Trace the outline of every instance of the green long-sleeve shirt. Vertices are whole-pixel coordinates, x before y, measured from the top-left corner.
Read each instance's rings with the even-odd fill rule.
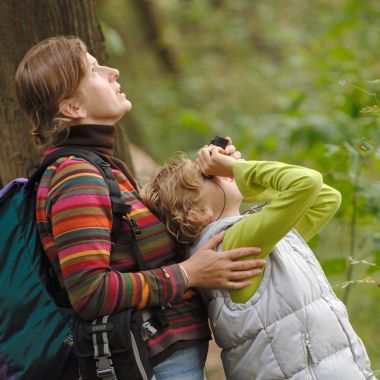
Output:
[[[223,250],[247,246],[257,246],[261,248],[260,258],[264,258],[272,251],[274,247],[292,228],[296,228],[305,241],[311,240],[331,218],[339,208],[341,197],[338,191],[324,184],[321,174],[314,170],[298,166],[290,165],[279,162],[263,161],[236,161],[233,165],[233,172],[238,186],[245,200],[253,202],[270,201],[270,204],[261,211],[250,215],[237,223],[227,230],[222,246]],[[235,302],[244,303],[254,294],[263,276],[253,278],[251,285],[243,289],[231,291],[231,297]]]

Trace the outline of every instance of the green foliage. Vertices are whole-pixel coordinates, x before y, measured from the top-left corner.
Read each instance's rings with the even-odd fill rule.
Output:
[[[380,334],[380,289],[376,286],[380,281],[380,116],[378,59],[380,3],[375,0],[360,1],[354,0],[276,1],[226,0],[218,2],[203,0],[159,0],[155,2],[162,23],[163,37],[177,55],[182,74],[170,75],[161,70],[151,49],[143,38],[141,22],[130,2],[115,0],[99,1],[99,12],[109,50],[111,63],[120,68],[122,85],[134,105],[133,114],[137,121],[137,127],[128,126],[130,133],[157,161],[162,162],[177,150],[193,153],[216,133],[230,136],[245,158],[279,160],[313,167],[322,172],[326,182],[340,190],[344,199],[335,219],[312,244],[328,277],[340,297],[346,301],[355,328],[364,339],[375,368],[380,368],[380,346],[374,337]]]
[[[330,258],[322,260],[321,259],[321,264],[327,276],[345,273],[347,269],[348,264],[347,261],[344,257],[332,257],[334,258]]]

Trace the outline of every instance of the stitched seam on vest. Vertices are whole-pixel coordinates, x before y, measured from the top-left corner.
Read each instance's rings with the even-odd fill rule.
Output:
[[[338,322],[341,327],[341,329],[343,333],[347,340],[348,344],[347,346],[350,350],[354,362],[357,366],[361,373],[362,372],[364,375],[364,369],[360,367],[356,359],[356,357],[354,354],[350,338],[348,337],[350,336],[346,331],[340,319],[332,308],[330,304],[326,301],[325,301],[328,305],[331,311],[334,315]],[[320,359],[323,360],[324,358]]]
[[[256,307],[256,305],[253,305],[255,310],[256,310],[257,317],[258,317],[263,327],[264,327],[262,331],[264,332],[271,349],[274,357],[276,361],[278,366],[282,373],[285,378],[288,379],[288,378],[285,374],[279,362],[274,349],[272,345],[272,341],[269,338],[267,334],[266,327],[265,329],[264,324],[260,317],[260,316]]]
[[[347,339],[347,344],[343,347],[323,357],[318,361],[317,366],[324,360],[332,356],[337,354],[341,351],[349,349],[353,357],[353,360],[356,365],[361,373],[365,376],[365,369],[362,369],[357,362],[352,352],[352,347],[349,339]],[[264,332],[271,349],[274,357],[280,369],[284,376],[286,376],[278,360],[274,349],[272,343],[267,334],[266,328],[265,328],[263,323],[257,310],[256,305],[253,305],[256,310],[257,315],[263,327],[259,332]],[[307,368],[305,367],[291,374],[290,377],[285,377],[286,379],[290,379]],[[256,333],[255,336],[251,338],[247,338],[246,340],[254,341],[258,335]],[[235,344],[235,346],[231,346],[227,349],[229,350],[240,346]],[[341,324],[334,311],[331,310],[334,315],[338,320],[341,326]],[[343,334],[347,337],[347,334],[342,327]],[[319,300],[319,299],[304,306],[306,306]],[[270,327],[273,323],[267,326]],[[286,316],[292,315],[291,313]],[[297,310],[301,310],[301,308]],[[278,322],[279,320],[275,321]]]
[[[329,354],[318,361],[318,362],[315,367],[318,367],[322,361],[332,356],[337,354],[341,351],[345,350],[350,347],[349,346],[349,345],[340,349],[333,352],[334,353]],[[294,376],[298,374],[306,369],[307,369],[306,365],[304,368],[300,369],[300,370],[293,373],[292,374],[289,379]],[[359,367],[359,369],[363,374],[363,372]],[[357,364],[356,361],[355,364]]]
[[[338,353],[347,349],[350,349],[351,351],[351,346],[349,343],[348,345],[342,348],[337,350],[330,354],[320,359],[317,364],[316,367],[324,360],[325,360],[330,357],[338,354]],[[358,366],[359,371],[365,376],[363,369],[360,368],[355,360],[354,359],[354,363]],[[296,374],[302,371],[299,371],[294,374]]]
[[[328,286],[327,287],[331,293],[332,291],[331,285],[327,280],[323,281],[323,285],[322,287],[322,281],[318,278],[322,271],[322,276],[326,277],[325,276],[323,269],[319,268],[316,270],[315,266],[320,264],[317,258],[314,253],[309,246],[294,227],[290,232],[295,234],[298,238],[300,243],[303,247],[301,256],[308,266],[312,272],[317,283],[321,293],[324,292],[323,286]],[[289,243],[292,247],[294,249],[291,243]],[[315,259],[316,263],[312,260]]]
[[[252,304],[251,306],[252,308],[253,306],[256,311],[258,317],[262,325],[262,329],[257,331],[257,334],[253,335],[255,336],[251,338],[248,337],[247,340],[255,340],[259,332],[263,330],[266,330],[276,323],[294,314],[312,304],[320,300],[325,300],[321,297],[319,297],[319,298],[305,305],[298,309],[293,311],[274,321],[270,324],[266,326],[265,327],[263,323],[258,312],[258,309],[256,304]],[[239,347],[240,343],[226,347],[222,347],[228,350],[234,348]],[[336,314],[333,311],[334,315]],[[226,306],[226,304],[223,305]]]
[[[270,327],[276,323],[294,314],[295,314],[303,309],[304,309],[310,305],[321,300],[325,301],[322,296],[319,296],[318,298],[310,302],[295,310],[293,310],[289,313],[274,321],[265,327],[265,329],[269,328]],[[335,316],[335,313],[334,314]]]
[[[351,353],[352,353],[351,345],[350,343],[345,347],[343,348],[338,350],[331,354],[327,356],[326,356],[319,361],[318,364],[322,361],[330,357],[331,356],[338,354],[339,352],[344,350],[348,348],[350,349]],[[355,359],[355,357],[353,357],[354,361],[353,359],[354,362],[357,366],[360,372],[364,375],[364,373],[362,369],[359,366]]]

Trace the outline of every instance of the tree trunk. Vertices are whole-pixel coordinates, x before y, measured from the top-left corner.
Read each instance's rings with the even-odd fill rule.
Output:
[[[165,42],[159,13],[154,0],[133,0],[133,3],[139,15],[143,25],[143,29],[147,43],[152,47],[158,59],[165,71],[171,74],[178,74],[181,72],[177,62],[177,59],[172,48]]]
[[[56,35],[77,35],[87,44],[90,53],[96,56],[100,62],[105,62],[107,57],[105,49],[103,36],[95,15],[95,0],[41,0],[37,1],[31,0],[13,0],[11,1],[0,1],[0,54],[1,58],[0,77],[1,88],[0,97],[0,179],[4,183],[15,177],[25,176],[25,169],[30,163],[38,161],[40,154],[32,144],[30,124],[22,114],[17,101],[14,84],[14,76],[18,64],[28,49],[41,40]],[[129,155],[128,143],[124,141],[118,144],[122,147],[119,152],[119,156],[128,162]]]

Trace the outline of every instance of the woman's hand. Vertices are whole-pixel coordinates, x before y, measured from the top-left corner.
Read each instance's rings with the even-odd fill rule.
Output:
[[[224,235],[224,231],[213,237],[187,260],[180,264],[185,270],[188,276],[188,283],[189,287],[217,288],[234,289],[238,289],[243,288],[251,284],[251,278],[260,275],[265,264],[265,260],[261,259],[255,259],[237,260],[244,257],[259,254],[261,250],[256,247],[250,247],[238,248],[222,252],[215,252],[216,246],[222,242]]]

